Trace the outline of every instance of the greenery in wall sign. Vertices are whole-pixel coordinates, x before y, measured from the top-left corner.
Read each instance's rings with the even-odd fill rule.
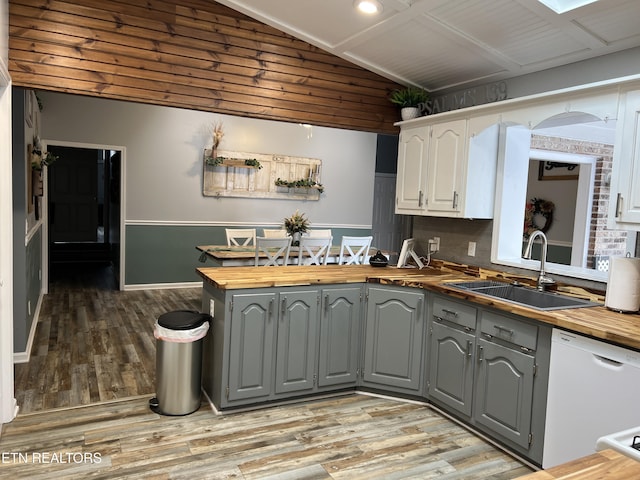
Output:
[[[263,167],[257,159],[233,159],[221,156],[205,156],[205,163],[210,166],[222,166],[241,167],[245,167],[259,169]]]
[[[317,189],[320,193],[324,193],[324,186],[321,184],[309,179],[302,179],[290,181],[287,181],[280,178],[275,179],[275,185],[279,187],[294,188],[312,188]]]

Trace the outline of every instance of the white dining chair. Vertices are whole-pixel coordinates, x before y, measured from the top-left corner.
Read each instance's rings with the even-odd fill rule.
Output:
[[[276,238],[256,237],[255,266],[286,266],[288,262],[292,238],[291,237],[281,238]],[[262,253],[266,254],[266,260],[260,256]]]
[[[227,243],[228,246],[251,246],[255,245],[256,229],[230,229],[225,229],[226,233]]]
[[[332,243],[332,237],[306,237],[304,236],[300,238],[298,257],[298,265],[326,265]]]
[[[284,229],[263,229],[263,237],[268,238],[283,238],[288,236],[287,231]]]
[[[323,238],[332,237],[332,230],[330,229],[311,229],[313,230],[308,230],[303,236],[319,238]]]
[[[373,237],[371,236],[362,237],[344,236],[342,238],[338,265],[353,265],[365,264],[366,260],[367,260],[370,247]]]

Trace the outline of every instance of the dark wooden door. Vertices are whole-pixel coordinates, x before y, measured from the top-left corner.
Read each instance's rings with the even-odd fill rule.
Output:
[[[98,158],[99,150],[69,147],[52,147],[51,150],[60,157],[49,169],[49,204],[50,242],[96,242],[98,238]]]

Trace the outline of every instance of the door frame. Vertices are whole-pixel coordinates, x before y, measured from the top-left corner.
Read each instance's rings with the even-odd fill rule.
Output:
[[[11,421],[17,414],[18,408],[14,390],[13,333],[13,241],[12,144],[12,115],[11,110],[12,82],[6,67],[0,57],[0,222],[1,226],[0,231],[0,436],[2,429],[2,425]]]
[[[113,145],[101,144],[96,144],[62,141],[49,139],[41,141],[45,151],[49,145],[90,149],[99,150],[113,150],[121,152],[120,185],[120,191],[119,206],[120,210],[119,221],[120,246],[119,257],[119,267],[118,290],[124,290],[125,246],[126,237],[125,231],[126,167],[126,147]],[[43,224],[42,247],[42,274],[43,294],[48,293],[49,279],[49,214],[48,203],[49,199],[48,184],[48,172],[44,168],[43,185],[43,193],[42,220]]]

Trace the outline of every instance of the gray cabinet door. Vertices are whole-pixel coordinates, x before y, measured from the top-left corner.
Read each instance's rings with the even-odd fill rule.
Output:
[[[322,386],[340,385],[347,387],[356,385],[358,364],[359,330],[361,311],[361,295],[362,289],[358,287],[346,287],[338,289],[323,289],[321,300],[322,304],[320,320],[320,342],[318,384]]]
[[[473,368],[474,364],[473,355],[475,344],[475,334],[462,331],[435,321],[431,325],[429,348],[429,381],[427,390],[429,397],[469,417],[471,416],[473,395]]]
[[[425,318],[423,292],[389,287],[368,287],[367,308],[365,339],[364,382],[389,387],[399,387],[405,390],[419,391],[421,383],[422,348]]]
[[[474,414],[477,422],[488,428],[517,445],[526,449],[529,445],[529,435],[531,431],[531,423],[535,360],[532,355],[481,339],[478,339],[476,393],[474,404]]]
[[[275,337],[275,306],[276,294],[272,293],[259,294],[255,293],[233,295],[232,300],[231,324],[229,354],[229,373],[228,392],[227,396],[229,401],[267,396],[271,394],[273,353]]]
[[[276,363],[276,393],[295,392],[314,389],[315,380],[317,349],[317,338],[319,291],[314,289],[308,291],[281,291],[279,298],[280,306],[278,324]]]

